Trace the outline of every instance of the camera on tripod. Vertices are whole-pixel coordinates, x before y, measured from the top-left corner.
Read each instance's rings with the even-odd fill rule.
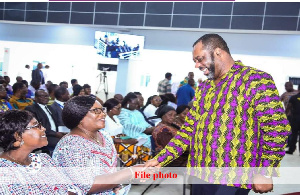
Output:
[[[108,97],[108,88],[107,75],[107,71],[117,71],[117,65],[109,64],[104,64],[98,63],[98,70],[100,70],[101,71],[99,75],[96,77],[100,77],[100,80],[98,88],[96,92],[96,94],[101,93],[99,92],[104,91],[105,97],[107,101]]]
[[[117,71],[117,65],[111,64],[104,64],[98,63],[98,70],[103,71]]]

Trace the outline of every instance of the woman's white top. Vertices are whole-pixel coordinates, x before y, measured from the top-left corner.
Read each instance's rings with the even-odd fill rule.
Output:
[[[104,130],[108,133],[109,133],[110,136],[115,136],[119,134],[122,134],[123,132],[123,127],[116,115],[113,116],[113,117],[115,121],[114,121],[107,115],[105,119],[105,126]]]
[[[153,106],[155,105],[150,104],[144,109],[143,113],[144,111],[144,114],[146,117],[147,118],[151,117],[156,116],[155,111],[156,113],[157,107]],[[160,121],[161,123],[161,118],[156,118],[158,119],[150,119],[149,121],[155,124],[156,126]]]

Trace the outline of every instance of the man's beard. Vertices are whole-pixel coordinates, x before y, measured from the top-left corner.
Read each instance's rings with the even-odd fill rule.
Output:
[[[212,63],[211,61],[209,68],[207,68],[209,72],[209,74],[207,76],[208,79],[213,80],[215,77],[215,66],[213,53],[211,53],[211,59]]]

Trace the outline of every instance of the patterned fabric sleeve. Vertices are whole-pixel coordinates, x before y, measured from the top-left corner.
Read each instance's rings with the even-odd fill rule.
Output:
[[[70,149],[69,147],[67,148],[59,148],[58,152],[59,153],[53,156],[53,157],[56,162],[58,162],[58,166],[67,168],[63,169],[65,174],[71,179],[74,185],[84,192],[86,195],[92,186],[94,181],[94,178],[93,169],[89,167],[91,166],[90,162],[91,154],[86,151],[78,149],[79,150]]]
[[[260,128],[258,133],[262,135],[259,136],[261,138],[259,141],[261,158],[260,163],[258,167],[268,167],[268,170],[263,170],[262,174],[271,175],[273,171],[272,167],[276,168],[280,166],[280,162],[285,154],[284,147],[285,149],[287,138],[290,132],[290,126],[287,119],[277,90],[274,82],[271,76],[265,73],[259,81],[255,83],[251,93],[254,95],[253,101],[255,112],[255,117],[258,121],[258,124]]]
[[[196,116],[197,114],[195,106],[193,106],[187,115],[185,122],[179,131],[177,131],[177,135],[171,139],[167,146],[158,154],[154,157],[162,166],[166,166],[167,165],[177,158],[186,151],[189,146],[190,148],[191,142],[191,137],[193,136],[195,127],[199,123],[195,122],[196,120]],[[196,100],[196,96],[198,96],[201,94],[197,92],[196,91],[196,95],[194,98],[194,102]],[[192,152],[191,155],[193,155]]]

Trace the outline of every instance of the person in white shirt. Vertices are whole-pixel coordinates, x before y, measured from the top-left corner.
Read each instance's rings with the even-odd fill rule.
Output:
[[[162,99],[157,95],[153,95],[155,96],[151,96],[148,100],[143,110],[143,112],[146,118],[147,119],[151,117],[155,117],[156,115],[155,113],[157,109],[160,105],[162,101]],[[160,118],[157,118],[153,119],[149,119],[150,122],[154,124],[155,124],[155,127],[160,121],[161,123],[161,119]]]
[[[73,86],[78,85],[78,83],[77,79],[72,79],[71,81],[71,85],[72,85],[69,89],[68,87],[69,94],[72,95],[73,93]]]

